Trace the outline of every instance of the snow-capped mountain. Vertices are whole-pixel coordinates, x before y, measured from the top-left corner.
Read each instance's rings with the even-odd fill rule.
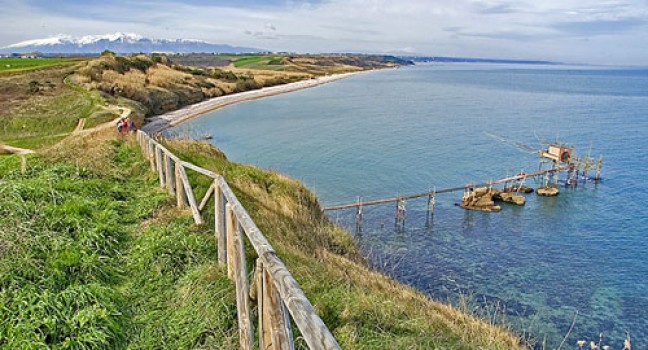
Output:
[[[105,50],[109,50],[119,53],[137,53],[164,52],[187,53],[246,53],[263,51],[258,49],[245,47],[238,47],[221,44],[215,44],[200,40],[178,39],[149,39],[137,34],[117,32],[113,34],[99,35],[91,35],[76,37],[61,34],[50,38],[24,41],[1,48],[0,53],[25,53],[29,52],[75,54],[99,53]]]

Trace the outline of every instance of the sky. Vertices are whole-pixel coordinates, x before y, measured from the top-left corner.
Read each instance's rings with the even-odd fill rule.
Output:
[[[557,62],[648,66],[648,1],[564,0],[507,1],[493,0],[242,0],[148,0],[136,1],[114,0],[0,0],[0,47],[26,40],[45,38],[59,34],[78,36],[125,32],[139,34],[149,38],[182,39],[200,39],[215,43],[259,48],[264,50],[309,53],[332,52],[354,52],[487,58],[546,60]]]

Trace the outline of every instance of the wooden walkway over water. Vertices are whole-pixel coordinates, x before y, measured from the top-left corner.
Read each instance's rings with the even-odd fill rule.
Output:
[[[433,196],[440,194],[453,192],[464,191],[468,188],[486,187],[518,181],[530,178],[536,177],[571,169],[567,166],[563,166],[557,168],[539,171],[532,173],[525,173],[481,184],[469,184],[462,186],[424,192],[396,197],[367,201],[358,201],[354,203],[325,207],[323,211],[331,211],[352,208],[362,207],[396,202],[400,202],[404,200]]]

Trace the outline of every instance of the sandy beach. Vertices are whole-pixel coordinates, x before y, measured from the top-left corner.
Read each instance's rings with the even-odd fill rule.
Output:
[[[142,128],[143,131],[152,134],[158,133],[166,129],[177,125],[192,118],[232,104],[294,91],[317,86],[351,76],[361,72],[351,72],[295,82],[270,87],[217,97],[184,107],[180,109],[160,115],[152,117]]]

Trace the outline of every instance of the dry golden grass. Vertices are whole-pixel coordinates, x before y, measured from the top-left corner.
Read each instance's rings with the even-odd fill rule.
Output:
[[[164,65],[157,65],[148,69],[146,78],[148,79],[149,84],[155,86],[163,88],[172,89],[175,87],[186,84],[187,82],[191,82],[193,79],[192,75],[176,70]]]

